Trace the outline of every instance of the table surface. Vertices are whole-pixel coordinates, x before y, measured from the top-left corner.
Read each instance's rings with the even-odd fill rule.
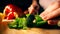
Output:
[[[28,30],[22,30],[10,29],[9,28],[7,29],[2,33],[5,34],[60,34],[60,30],[54,29],[49,29],[51,30],[47,29],[36,28],[32,28]]]
[[[13,29],[9,29],[6,24],[7,23],[0,23],[0,34],[60,34],[60,29],[49,29],[37,28],[29,28],[28,30],[24,30],[20,29],[20,30]]]

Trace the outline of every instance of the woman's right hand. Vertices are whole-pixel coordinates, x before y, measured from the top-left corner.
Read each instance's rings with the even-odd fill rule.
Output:
[[[29,14],[34,14],[39,10],[39,6],[36,0],[31,0],[33,1],[30,7],[28,8]]]

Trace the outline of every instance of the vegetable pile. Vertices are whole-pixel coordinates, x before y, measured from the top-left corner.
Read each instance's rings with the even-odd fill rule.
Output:
[[[14,5],[10,4],[6,6],[3,12],[4,15],[5,13],[4,19],[5,19],[7,20],[5,21],[14,19],[14,21],[8,24],[8,27],[14,29],[27,29],[29,27],[37,27],[42,25],[46,23],[46,21],[43,21],[41,17],[39,15],[35,15],[31,14],[30,13],[25,15],[25,14],[22,10],[22,9]]]
[[[27,29],[29,27],[38,27],[47,23],[47,21],[43,21],[41,17],[38,15],[27,14],[26,17],[19,17],[15,19],[16,20],[8,24],[9,28],[16,29]]]
[[[4,13],[0,13],[0,22],[7,22],[5,21],[10,22],[9,24],[8,22],[8,27],[12,29],[25,29],[35,27],[39,27],[47,25],[46,27],[50,28],[51,28],[53,27],[49,27],[48,23],[46,22],[48,21],[44,21],[38,14],[38,13],[37,11],[35,15],[35,12],[32,12],[35,10],[29,11],[27,11],[23,12],[22,9],[14,5],[10,4],[6,6],[3,12]],[[60,27],[60,22],[58,24]],[[30,12],[32,13],[29,13]],[[28,13],[30,14],[27,14]],[[4,19],[5,19],[5,20],[4,21]],[[13,22],[11,22],[11,21],[12,21]],[[55,27],[56,27],[56,26],[55,25]]]

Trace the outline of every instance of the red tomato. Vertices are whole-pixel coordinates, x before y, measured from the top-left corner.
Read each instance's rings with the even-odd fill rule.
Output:
[[[20,16],[24,15],[23,14],[23,13],[22,9],[14,5],[10,4],[6,6],[4,10],[4,12],[6,15],[11,12],[15,12]]]
[[[6,18],[9,20],[15,18],[14,13],[15,12],[10,12],[7,16]]]
[[[10,4],[6,6],[4,10],[4,14],[6,15],[7,19],[13,19],[11,18],[16,17],[15,15],[14,17],[14,12],[16,12],[17,13],[19,17],[23,15],[25,13],[21,11],[23,10],[22,9],[14,5]]]

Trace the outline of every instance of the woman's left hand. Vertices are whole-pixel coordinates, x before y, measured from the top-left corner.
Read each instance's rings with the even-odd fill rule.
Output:
[[[58,18],[57,20],[56,17],[60,16],[60,2],[53,2],[53,3],[49,5],[45,11],[40,14],[40,18],[41,16],[43,20],[48,20],[48,23],[51,24],[57,24],[57,23],[60,19]],[[54,19],[53,20],[53,18],[54,18]]]

